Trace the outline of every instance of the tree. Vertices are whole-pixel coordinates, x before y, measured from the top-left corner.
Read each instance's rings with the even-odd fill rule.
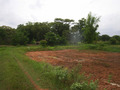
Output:
[[[59,39],[57,35],[53,32],[48,32],[47,34],[46,32],[45,39],[47,42],[47,44],[52,46],[57,44],[58,39]]]
[[[27,44],[29,40],[27,36],[25,35],[24,34],[24,33],[18,30],[17,30],[15,34],[14,35],[13,39],[12,40],[12,44],[15,45],[26,45]]]
[[[120,44],[120,36],[119,35],[115,35],[111,37],[114,38],[115,38],[117,43],[115,44]]]
[[[101,36],[100,35],[100,40],[105,41],[109,41],[110,40],[110,36],[105,34]]]
[[[8,26],[1,26],[0,29],[0,44],[4,44],[7,45],[11,44],[13,35],[14,35],[15,31],[16,30]]]
[[[111,37],[114,38],[119,41],[120,40],[120,36],[119,35],[115,35]]]
[[[31,23],[33,22],[29,22],[27,23],[25,24],[27,25],[21,25],[23,24],[18,25],[17,29],[23,32],[25,35],[26,36],[29,38],[29,42],[30,44],[33,40],[38,41],[45,39],[44,35],[51,30],[50,29],[49,23],[45,22],[39,23],[40,22]]]
[[[79,42],[83,42],[84,38],[83,34],[84,30],[82,29],[85,27],[85,23],[86,19],[84,18],[82,18],[82,19],[77,22],[79,23],[75,23],[75,24],[72,28],[71,35],[74,42],[75,43]]]
[[[112,37],[110,40],[110,44],[114,45],[117,44],[117,40],[116,39]]]
[[[84,42],[88,43],[92,43],[97,40],[99,33],[100,32],[96,32],[99,26],[97,23],[98,23],[100,18],[98,17],[92,16],[92,13],[90,12],[87,17],[86,21],[85,22],[85,27],[82,29],[84,30],[83,34],[84,38]]]
[[[73,21],[74,23],[74,20],[70,19],[66,19],[56,18],[52,24],[51,22],[51,28],[52,32],[55,32],[53,33],[60,35],[58,36],[66,38],[66,40],[69,40],[70,32],[70,26]]]

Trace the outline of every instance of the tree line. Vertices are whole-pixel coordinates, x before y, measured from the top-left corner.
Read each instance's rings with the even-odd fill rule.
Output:
[[[48,45],[64,45],[69,43],[72,44],[76,44],[77,42],[86,43],[97,43],[98,41],[102,41],[106,42],[108,41],[112,44],[120,44],[120,36],[116,35],[112,37],[111,37],[108,35],[104,35],[100,36],[99,34],[100,34],[97,30],[99,26],[98,23],[100,21],[100,17],[93,16],[91,12],[90,12],[85,20],[85,18],[83,18],[77,21],[76,23],[74,20],[70,19],[55,18],[54,22],[29,22],[25,24],[22,24],[18,25],[16,29],[12,28],[8,26],[0,26],[0,44],[3,45],[19,45],[34,44],[38,42],[40,42],[44,44],[46,43]]]

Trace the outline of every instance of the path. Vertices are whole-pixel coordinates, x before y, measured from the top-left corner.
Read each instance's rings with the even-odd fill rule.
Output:
[[[19,63],[21,62],[14,56],[14,57],[18,64],[21,69],[28,78],[32,84],[35,88],[37,90],[49,90],[47,89],[42,89],[38,86],[40,85],[37,85],[28,72],[27,72],[22,64],[23,63]]]

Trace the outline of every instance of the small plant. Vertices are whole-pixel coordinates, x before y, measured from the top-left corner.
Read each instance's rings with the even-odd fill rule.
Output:
[[[97,88],[97,81],[95,82],[91,81],[90,83],[86,82],[80,83],[77,82],[72,84],[70,88],[72,89],[70,90],[96,90]]]
[[[107,90],[105,87],[104,90]]]
[[[56,70],[55,74],[56,76],[57,81],[59,81],[65,83],[66,79],[67,81],[68,75],[68,71],[65,69],[60,68],[62,67],[57,67]]]
[[[108,75],[108,82],[110,83],[112,79],[112,75]]]
[[[46,47],[47,45],[47,41],[45,40],[41,40],[40,43],[41,46]]]
[[[70,74],[70,78],[73,79],[74,83],[75,81],[79,81],[83,79],[84,79],[83,75],[84,77],[84,75],[81,74],[81,76],[79,72],[80,72],[82,66],[83,65],[79,64],[71,70]],[[82,78],[82,79],[81,79],[81,78]]]
[[[73,83],[70,88],[72,89],[70,90],[82,90],[82,85],[80,83],[76,82],[77,83]]]
[[[36,44],[36,40],[34,38],[31,42],[32,44]]]

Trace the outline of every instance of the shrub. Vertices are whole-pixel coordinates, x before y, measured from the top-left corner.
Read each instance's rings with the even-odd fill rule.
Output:
[[[65,69],[60,68],[62,67],[57,67],[56,70],[55,74],[57,81],[59,81],[65,83],[66,80],[67,82],[68,75],[68,71]]]
[[[97,49],[99,50],[103,50],[105,46],[105,44],[103,43],[101,43],[97,45]]]
[[[41,46],[46,47],[47,45],[47,41],[45,40],[41,40],[40,43]]]
[[[46,77],[47,75],[47,78],[52,79],[54,80],[54,84],[57,86],[57,90],[59,88],[61,90],[63,90],[63,88],[66,90],[71,90],[69,89],[76,90],[95,90],[97,87],[97,83],[92,81],[88,82],[89,81],[87,77],[83,74],[80,74],[79,72],[81,68],[81,64],[77,65],[74,69],[73,67],[73,70],[70,71],[66,69],[63,69],[65,68],[59,66],[57,67],[51,68],[50,70],[47,68],[50,68],[47,64],[44,68],[44,72],[46,72],[42,74]]]
[[[54,46],[52,45],[56,45],[57,41],[57,35],[56,34],[52,32],[48,32],[47,34],[46,32],[45,38],[48,44],[49,45]]]
[[[59,45],[63,45],[67,44],[67,41],[65,37],[62,37],[58,36],[57,44]]]
[[[110,44],[114,45],[117,44],[117,40],[115,38],[111,38],[110,40]]]
[[[70,88],[72,89],[70,90],[96,90],[97,88],[97,81],[95,82],[91,81],[90,83],[86,82],[80,83],[77,82],[72,84]]]
[[[34,38],[31,42],[31,44],[36,44],[36,40]]]

